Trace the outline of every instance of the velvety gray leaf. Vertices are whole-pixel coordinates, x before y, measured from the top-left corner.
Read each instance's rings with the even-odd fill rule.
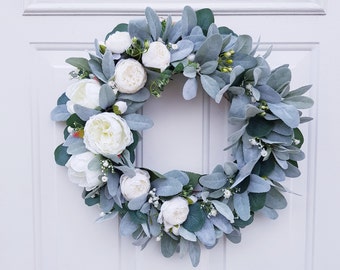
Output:
[[[252,68],[256,66],[257,62],[255,58],[247,54],[239,53],[235,53],[233,57],[233,65],[234,67],[239,65],[246,69],[248,69]]]
[[[109,79],[110,78],[114,75],[115,67],[114,59],[113,58],[112,53],[110,50],[106,50],[103,56],[102,63],[102,70],[105,77]]]
[[[232,224],[234,220],[234,216],[232,211],[227,204],[216,200],[212,200],[211,202],[219,213],[229,220]]]
[[[173,178],[169,178],[163,179],[165,178],[160,178],[155,180],[151,183],[153,188],[156,188],[156,194],[159,196],[172,196],[177,194],[181,192],[183,187],[182,183],[178,180]]]
[[[168,42],[172,43],[176,43],[181,36],[182,34],[182,21],[177,21],[179,22],[174,23],[170,29],[169,32],[168,38]]]
[[[244,165],[239,171],[239,172],[236,177],[235,180],[234,184],[230,187],[232,188],[236,187],[238,184],[242,182],[245,178],[251,174],[251,172],[253,169],[258,160],[259,159],[254,159],[256,160],[253,160]]]
[[[260,96],[261,100],[265,100],[266,102],[273,103],[278,103],[281,101],[281,97],[274,89],[267,85],[263,85],[255,87],[260,91]]]
[[[191,260],[192,266],[194,267],[198,266],[200,260],[200,256],[201,252],[200,246],[198,242],[189,242],[189,256]]]
[[[200,77],[202,86],[203,88],[206,92],[211,98],[215,99],[216,96],[220,89],[219,85],[216,80],[211,77],[207,75],[201,75]]]
[[[195,78],[197,73],[197,71],[196,67],[192,65],[189,65],[185,67],[183,71],[183,75],[188,78]]]
[[[146,88],[144,87],[137,92],[133,94],[120,94],[119,97],[120,100],[129,100],[135,102],[143,102],[149,99],[150,95],[150,91]]]
[[[293,129],[289,127],[284,123],[281,121],[275,121],[275,124],[273,128],[273,131],[282,135],[289,136],[291,136],[293,133]]]
[[[216,243],[216,237],[214,227],[212,223],[209,219],[205,219],[204,225],[203,226],[200,230],[195,232],[195,234],[204,246],[209,247],[213,247]]]
[[[292,105],[298,109],[307,109],[312,107],[314,103],[312,99],[308,97],[304,96],[294,96],[290,97],[286,97],[283,101],[284,103]]]
[[[193,52],[194,46],[193,42],[189,40],[181,40],[175,45],[177,45],[177,49],[173,50],[173,49],[169,52],[171,52],[171,61],[169,62],[173,62],[181,60],[185,58]]]
[[[238,193],[234,194],[233,198],[234,206],[236,212],[239,217],[244,221],[246,221],[251,217],[250,212],[250,204],[248,194],[247,192],[242,192],[244,193]]]
[[[253,45],[252,38],[248,35],[241,35],[237,38],[236,42],[233,47],[234,51],[239,53],[248,54],[251,52],[252,48],[252,43]]]
[[[284,181],[286,176],[285,175],[285,174],[282,168],[276,164],[275,163],[274,169],[266,176],[270,179],[274,181]]]
[[[92,72],[98,79],[105,83],[107,83],[107,82],[109,78],[106,77],[103,72],[102,69],[101,63],[98,62],[98,61],[91,59],[88,62]]]
[[[214,173],[206,175],[202,176],[199,180],[199,183],[203,186],[212,189],[218,189],[223,187],[227,182],[227,176],[223,173]]]
[[[135,176],[136,174],[135,169],[125,165],[121,165],[123,166],[115,166],[113,167],[119,170],[124,174],[131,178]]]
[[[270,190],[270,183],[261,177],[257,175],[253,174],[250,175],[250,181],[247,190],[248,192],[257,193],[264,193]]]
[[[119,230],[121,235],[125,236],[129,236],[131,235],[138,229],[139,225],[139,224],[134,223],[129,213],[126,213],[122,218],[120,222]]]
[[[89,170],[94,171],[100,171],[101,169],[101,162],[99,158],[100,157],[96,155],[88,164],[88,166],[87,166]]]
[[[162,36],[162,40],[165,42],[167,41],[170,31],[170,30],[172,26],[172,18],[169,14],[166,21],[166,26],[163,32]]]
[[[283,209],[287,206],[287,202],[285,198],[278,190],[273,187],[272,187],[266,196],[266,200],[265,205],[270,208],[275,209]]]
[[[107,187],[109,194],[113,197],[117,195],[118,189],[120,178],[120,177],[117,173],[111,174],[113,173],[110,173],[106,176],[108,176]]]
[[[108,85],[107,84],[103,84],[100,89],[99,96],[99,104],[101,108],[105,109],[113,105],[116,99],[116,96],[112,88]]]
[[[189,35],[193,27],[197,25],[197,19],[195,11],[189,6],[185,6],[182,13],[182,37]]]
[[[132,210],[138,210],[142,207],[145,202],[148,195],[147,193],[145,194],[144,194],[140,196],[129,201],[128,206],[129,209]]]
[[[193,241],[191,242],[197,241],[197,238],[195,234],[194,233],[187,230],[182,226],[180,226],[179,229],[179,235],[183,237],[185,239],[189,241]]]
[[[75,113],[79,116],[80,119],[84,121],[88,121],[90,117],[96,115],[100,113],[98,110],[87,108],[82,106],[78,104],[75,104],[73,108],[74,108]]]
[[[105,213],[107,213],[111,211],[114,205],[114,201],[111,197],[111,199],[109,199],[103,194],[105,189],[103,188],[101,188],[100,193],[100,206],[101,210]]]
[[[218,62],[216,61],[209,61],[204,63],[200,66],[201,68],[200,74],[201,72],[201,74],[205,74],[207,75],[212,73],[217,70]]]
[[[61,105],[57,105],[51,112],[50,116],[52,121],[65,121],[69,118],[70,114],[67,109],[66,103]]]
[[[179,243],[168,235],[169,234],[164,233],[161,239],[161,251],[163,256],[167,258],[171,257],[175,252],[177,248],[178,244]]]
[[[285,65],[282,66],[274,70],[270,76],[268,82],[267,80],[267,85],[268,85],[274,89],[277,90],[285,84],[291,81],[291,72],[289,68]]]
[[[264,214],[267,217],[274,220],[275,219],[278,217],[278,214],[276,210],[269,208],[265,206],[266,207],[264,207],[257,212]]]
[[[292,164],[288,162],[288,166],[287,169],[284,170],[286,176],[291,178],[295,178],[300,176],[301,174],[300,170],[296,167],[292,165]]]
[[[265,137],[267,138],[262,138],[263,142],[271,144],[281,144],[287,146],[291,145],[292,141],[292,136],[286,136],[279,134],[275,132],[272,132]]]
[[[296,128],[299,124],[300,120],[299,119],[299,113],[297,109],[293,106],[291,105],[285,104],[281,102],[281,103],[276,104],[268,103],[269,108],[273,114],[280,118],[285,124],[292,128]]]
[[[128,114],[123,117],[126,121],[130,129],[138,131],[141,131],[145,129],[151,128],[153,125],[153,124],[152,120],[148,117],[143,115],[137,114]]]
[[[215,34],[206,39],[198,50],[196,54],[195,61],[201,64],[202,64],[209,61],[216,61],[221,51],[222,43],[222,38],[219,34]]]
[[[224,171],[226,175],[230,177],[234,175],[238,170],[238,169],[237,165],[233,162],[226,162],[224,165]]]
[[[156,237],[157,236],[161,233],[161,224],[157,222],[158,212],[154,207],[151,207],[148,219],[148,223],[151,235]]]
[[[186,100],[190,100],[196,97],[197,93],[197,87],[198,87],[197,83],[197,79],[195,78],[191,78],[186,81],[183,87],[183,98]]]
[[[313,85],[305,85],[307,86],[303,86],[295,90],[290,91],[286,96],[283,97],[287,98],[290,97],[301,96],[307,92],[312,86]]]
[[[181,182],[183,186],[187,185],[189,182],[189,178],[187,174],[179,170],[173,170],[164,174],[165,177],[168,178],[172,178],[176,179]]]
[[[145,11],[146,18],[148,23],[150,32],[154,41],[157,41],[160,36],[162,28],[161,23],[156,13],[152,8],[148,7],[147,7]]]
[[[213,224],[219,229],[226,234],[228,234],[232,232],[233,230],[232,226],[229,220],[220,214],[215,215],[217,216],[211,216],[210,219]]]
[[[67,153],[71,155],[75,155],[87,152],[88,151],[85,146],[84,142],[81,140],[82,141],[77,141],[77,142],[70,145],[67,149]]]
[[[144,42],[145,40],[152,41],[152,37],[149,32],[149,28],[147,24],[146,20],[142,19],[137,19],[133,20],[130,20],[129,22],[128,29],[130,36],[131,37],[135,37],[139,39],[140,41]]]
[[[227,239],[231,241],[231,242],[237,244],[235,243],[240,243],[241,241],[241,235],[240,231],[235,229],[236,230],[234,230],[229,234],[226,235]]]

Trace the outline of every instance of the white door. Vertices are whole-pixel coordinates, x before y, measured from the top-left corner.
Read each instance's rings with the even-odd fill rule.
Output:
[[[81,197],[81,189],[68,181],[65,168],[55,165],[53,158],[53,150],[62,140],[62,126],[50,121],[49,114],[58,97],[69,83],[68,76],[70,69],[63,60],[71,56],[86,56],[95,38],[102,39],[116,25],[142,14],[145,7],[150,6],[162,14],[178,14],[189,1],[150,1],[146,3],[132,0],[122,1],[11,0],[4,0],[0,9],[1,59],[2,86],[0,91],[1,133],[0,137],[2,156],[0,163],[1,175],[0,207],[1,211],[0,234],[0,269],[12,270],[145,269],[191,269],[190,259],[177,256],[167,259],[162,257],[158,242],[151,242],[143,252],[132,245],[131,240],[119,236],[117,219],[95,224],[99,209],[85,206]],[[306,159],[301,163],[302,177],[288,182],[289,189],[301,195],[287,195],[288,207],[279,212],[280,216],[275,221],[260,217],[249,227],[242,231],[242,242],[238,245],[222,239],[212,250],[203,250],[200,264],[196,269],[328,270],[340,269],[338,241],[340,240],[338,207],[340,203],[339,158],[338,114],[339,72],[339,2],[335,0],[219,1],[196,0],[192,4],[193,8],[208,7],[215,11],[217,24],[228,26],[237,33],[250,35],[255,39],[261,37],[260,51],[273,44],[273,52],[269,60],[273,67],[287,62],[293,70],[293,87],[309,84],[314,84],[310,94],[316,103],[308,113],[315,121],[304,125]],[[208,173],[223,157],[221,150],[226,145],[225,136],[229,133],[224,114],[229,104],[216,105],[202,95],[189,102],[182,101],[179,89],[183,81],[179,80],[170,84],[162,98],[147,105],[143,112],[153,117],[156,126],[144,134],[144,142],[139,154],[139,163],[162,172],[175,168]]]

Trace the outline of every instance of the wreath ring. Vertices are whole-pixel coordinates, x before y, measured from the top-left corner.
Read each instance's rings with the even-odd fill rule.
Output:
[[[95,42],[95,53],[89,53],[89,58],[69,58],[65,61],[78,69],[69,73],[75,80],[58,99],[57,105],[51,112],[51,120],[65,122],[64,142],[55,149],[55,160],[58,165],[67,166],[70,180],[82,187],[85,203],[90,206],[98,204],[101,209],[100,222],[120,215],[120,235],[133,236],[134,244],[144,248],[152,237],[161,242],[161,252],[166,257],[170,257],[177,251],[184,255],[188,251],[193,266],[199,265],[201,245],[211,249],[223,235],[236,244],[241,240],[240,230],[253,222],[255,213],[260,212],[273,219],[278,216],[277,209],[286,208],[287,202],[282,193],[287,191],[281,183],[284,179],[299,176],[298,161],[305,159],[301,148],[303,141],[303,135],[298,127],[300,123],[310,121],[311,117],[303,117],[300,109],[311,108],[314,100],[303,95],[310,89],[310,85],[290,90],[291,73],[287,64],[271,70],[266,60],[270,49],[263,55],[255,55],[257,47],[253,48],[252,38],[247,35],[238,35],[225,26],[219,27],[215,25],[213,12],[209,9],[194,10],[186,5],[179,21],[173,23],[171,15],[162,21],[153,9],[146,8],[145,17],[117,25],[106,37],[103,43]],[[177,170],[161,174],[151,169],[135,167],[135,148],[141,139],[140,132],[152,126],[152,120],[138,112],[152,95],[159,97],[173,75],[179,73],[186,78],[183,88],[183,98],[189,100],[195,97],[199,82],[207,94],[218,103],[225,97],[230,101],[229,122],[241,126],[229,139],[232,161],[216,166],[211,173],[203,175],[197,173]]]

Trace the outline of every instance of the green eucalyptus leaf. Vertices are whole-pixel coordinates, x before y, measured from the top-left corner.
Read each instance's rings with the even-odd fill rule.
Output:
[[[189,213],[185,222],[182,224],[184,228],[191,232],[196,232],[200,230],[203,226],[205,222],[206,216],[206,215],[204,211],[201,207],[199,203],[197,203],[189,205]]]
[[[68,112],[66,104],[60,104],[62,105],[57,105],[51,112],[50,114],[51,120],[56,121],[65,121],[70,117],[70,113]]]
[[[263,117],[259,116],[256,116],[249,119],[249,123],[247,127],[246,128],[247,133],[252,137],[260,137],[258,138],[264,137],[269,134],[272,130],[274,126],[274,122],[265,120]]]
[[[55,149],[54,153],[55,161],[58,165],[63,166],[65,166],[67,162],[71,156],[71,155],[67,153],[67,147],[66,147],[61,144]]]
[[[199,181],[202,186],[212,189],[217,189],[221,188],[226,185],[227,181],[227,177],[224,173],[220,173],[216,172],[218,173],[214,173],[202,176]]]
[[[253,212],[257,211],[261,209],[265,206],[266,197],[266,193],[249,193],[248,196],[249,196],[250,208]]]
[[[211,9],[205,8],[196,11],[197,23],[198,27],[199,25],[205,34],[206,34],[211,24],[214,23],[214,15]]]
[[[207,218],[206,218],[204,223],[201,229],[200,230],[195,232],[195,234],[202,244],[208,248],[209,248],[213,247],[216,243],[217,239],[216,240],[216,235],[213,223]]]
[[[110,32],[106,35],[105,40],[106,41],[109,37],[109,36],[118,31],[121,32],[128,32],[128,24],[124,23],[121,23],[119,24]]]
[[[101,63],[93,59],[90,59],[88,62],[92,72],[98,79],[105,83],[107,83],[109,78],[106,77],[103,72]]]

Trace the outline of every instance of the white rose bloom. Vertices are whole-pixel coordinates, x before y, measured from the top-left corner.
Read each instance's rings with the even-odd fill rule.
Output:
[[[142,62],[144,66],[154,68],[160,69],[162,73],[168,66],[169,66],[170,62],[171,55],[166,45],[159,41],[156,41],[151,43],[148,50],[143,54],[142,58]]]
[[[124,93],[130,94],[135,93],[144,87],[147,79],[147,75],[145,70],[143,66],[136,60],[130,58],[128,59],[123,59],[118,62],[115,69],[114,79],[115,85],[119,92]]]
[[[127,201],[129,201],[136,198],[148,193],[150,189],[150,176],[148,172],[144,170],[139,169],[135,169],[136,174],[135,176],[131,178],[124,174],[121,176],[120,181],[120,185],[122,194]]]
[[[128,32],[123,32],[117,31],[109,36],[105,43],[106,46],[111,52],[120,54],[124,52],[129,48],[132,43],[132,41]]]
[[[160,213],[157,219],[158,223],[164,223],[165,230],[168,231],[175,226],[182,224],[187,218],[189,211],[188,203],[187,200],[181,197],[175,197],[170,200],[166,201],[162,204]]]
[[[68,176],[71,182],[75,183],[82,187],[86,188],[86,190],[91,190],[100,184],[101,182],[98,177],[102,173],[99,171],[93,171],[88,169],[88,163],[96,156],[90,152],[86,152],[76,155],[72,155],[66,164],[66,166],[68,169]]]
[[[94,109],[99,106],[99,92],[101,87],[100,83],[96,80],[92,79],[82,79],[70,85],[66,90],[66,96],[71,100],[67,102],[67,107],[70,113],[74,113],[73,106],[74,104],[78,104],[85,107],[89,108]]]
[[[113,113],[104,112],[104,113],[98,114],[91,117],[86,123],[84,129],[84,142],[87,149],[93,153],[97,154],[108,155],[117,155],[123,152],[125,148],[133,142],[133,137],[132,133],[127,124],[125,120],[119,116]]]

